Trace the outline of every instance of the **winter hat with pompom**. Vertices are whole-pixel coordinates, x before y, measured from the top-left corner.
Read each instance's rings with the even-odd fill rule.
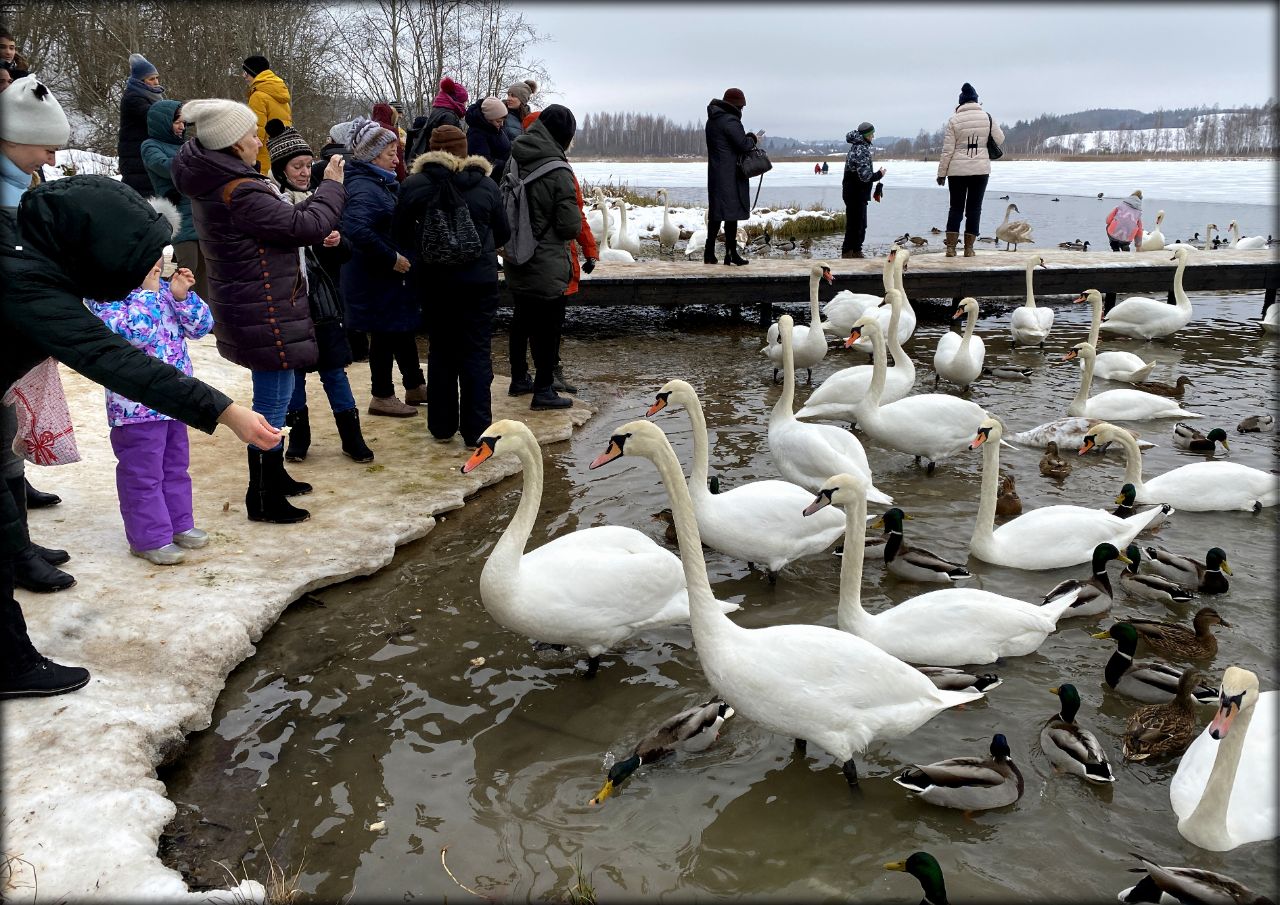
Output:
[[[282,186],[286,185],[285,165],[291,160],[299,156],[315,156],[303,137],[292,126],[285,126],[281,120],[273,118],[267,122],[265,128],[268,138],[266,145],[270,160],[271,173]]]
[[[440,81],[439,91],[432,102],[432,107],[441,107],[451,110],[461,117],[465,114],[469,96],[467,89],[447,76]]]
[[[504,102],[495,97],[486,97],[481,102],[480,106],[483,117],[488,120],[504,119],[509,111]]]
[[[70,132],[69,122],[59,103],[45,85],[34,76],[28,75],[15,81],[0,94],[0,138],[17,144],[57,147],[67,144]]]
[[[183,106],[184,119],[196,128],[196,138],[204,148],[211,150],[223,150],[230,147],[251,132],[257,132],[257,115],[245,104],[221,98],[188,100]]]
[[[150,76],[158,75],[158,70],[141,53],[133,53],[129,56],[130,76],[140,81],[145,79]]]
[[[975,89],[971,84],[966,82],[962,86],[959,96],[959,104],[974,103],[978,103],[978,94]]]
[[[334,125],[329,129],[328,136],[331,143],[344,146],[345,147],[348,143],[354,121],[345,121]]]
[[[395,133],[364,117],[360,117],[353,122],[348,143],[350,154],[358,161],[370,162],[391,145],[399,141]]]
[[[508,86],[507,95],[515,97],[520,101],[522,105],[528,105],[532,95],[537,92],[537,83],[533,80],[527,79]]]

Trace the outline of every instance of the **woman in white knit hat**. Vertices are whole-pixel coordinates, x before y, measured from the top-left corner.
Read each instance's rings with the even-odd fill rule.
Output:
[[[183,115],[196,136],[181,147],[171,167],[176,188],[192,199],[193,220],[209,270],[209,298],[220,355],[252,371],[255,409],[275,428],[283,428],[296,370],[315,366],[317,350],[307,299],[307,283],[299,249],[322,242],[336,228],[345,200],[342,156],[332,157],[319,188],[308,198],[295,206],[284,198],[272,180],[255,169],[260,147],[257,116],[247,105],[223,99],[199,99],[186,102]],[[308,518],[310,513],[289,503],[287,497],[310,493],[311,485],[292,480],[284,470],[284,444],[268,451],[248,447],[249,483],[245,501],[249,520],[291,524]]]

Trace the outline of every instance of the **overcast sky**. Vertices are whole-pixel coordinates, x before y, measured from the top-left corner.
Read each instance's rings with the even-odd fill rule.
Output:
[[[743,124],[775,135],[806,139],[839,137],[865,119],[874,123],[880,136],[913,135],[921,128],[938,129],[953,110],[962,82],[972,82],[987,110],[1004,122],[1100,107],[1152,109],[1208,105],[1261,104],[1276,93],[1276,2],[1080,3],[794,3],[771,0],[757,3],[514,3],[546,37],[535,52],[547,65],[555,91],[542,101],[567,103],[577,114],[605,110],[662,113],[681,123],[704,120],[707,100],[739,86],[748,98]]]

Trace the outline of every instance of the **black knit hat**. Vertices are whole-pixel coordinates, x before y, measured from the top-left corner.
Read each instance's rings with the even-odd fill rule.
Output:
[[[268,60],[264,56],[254,55],[246,58],[242,65],[244,72],[251,76],[257,76],[262,72],[271,68]]]
[[[300,133],[290,126],[285,126],[281,120],[273,118],[266,123],[265,130],[268,136],[266,145],[270,159],[272,173],[281,185],[286,185],[284,167],[293,158],[304,155],[315,157],[314,153]]]
[[[978,102],[978,94],[975,89],[971,84],[966,82],[962,86],[959,97],[959,104],[974,103]]]
[[[562,150],[567,150],[576,132],[576,119],[570,109],[560,104],[551,104],[542,111],[538,121],[542,123]]]

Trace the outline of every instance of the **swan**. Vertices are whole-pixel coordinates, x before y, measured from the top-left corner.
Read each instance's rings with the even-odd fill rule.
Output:
[[[894,257],[894,264],[892,271],[894,286],[902,295],[902,310],[897,329],[899,344],[905,344],[913,334],[917,324],[917,317],[905,290],[902,275],[906,268],[911,253],[905,249],[899,249]],[[864,311],[862,315],[871,314],[877,317],[882,333],[887,335],[892,317],[892,309],[885,306],[885,302],[879,301],[877,309]],[[854,342],[851,347],[870,355],[873,348],[868,340],[861,339]],[[846,348],[851,346],[846,342]]]
[[[516,420],[498,420],[485,430],[474,453],[462,468],[464,475],[500,451],[516,455],[522,463],[524,486],[518,508],[482,569],[479,592],[485,609],[502,627],[545,643],[583,647],[590,658],[587,677],[595,676],[602,653],[644,629],[690,622],[689,602],[679,558],[637,530],[618,526],[599,526],[564,534],[531,551],[525,551],[541,502],[543,483],[542,451],[530,429]],[[738,609],[737,604],[710,603],[726,612]]]
[[[624,251],[635,257],[640,254],[640,242],[638,234],[632,234],[628,229],[628,205],[625,198],[620,198],[618,202],[620,213],[620,223],[616,240],[617,249]]]
[[[1194,845],[1213,851],[1227,851],[1244,844],[1277,837],[1277,775],[1280,770],[1277,755],[1277,710],[1280,706],[1277,691],[1259,693],[1257,675],[1234,665],[1225,670],[1221,684],[1219,708],[1212,722],[1192,743],[1183,756],[1170,783],[1170,804],[1178,817],[1178,832]]]
[[[873,378],[863,404],[858,410],[858,428],[881,444],[927,461],[929,474],[933,472],[936,461],[964,449],[987,413],[976,403],[949,395],[936,393],[913,395],[885,405],[881,401],[886,378],[884,339],[877,318],[869,313],[855,323],[850,335],[850,342],[863,332],[869,333],[873,344]]]
[[[1103,422],[1099,418],[1064,417],[1009,435],[1008,439],[1016,444],[1039,448],[1046,448],[1049,442],[1054,442],[1060,450],[1079,450],[1087,436],[1095,426]],[[1156,446],[1149,441],[1139,439],[1135,432],[1128,430],[1143,451]],[[1099,444],[1095,448],[1101,453],[1106,451],[1106,445]]]
[[[847,337],[852,324],[868,310],[879,306],[884,297],[872,294],[854,293],[848,290],[842,290],[834,295],[822,308],[823,319],[821,323],[824,331],[841,339]],[[898,249],[894,248],[890,250],[883,264],[882,279],[885,292],[896,286],[893,271]]]
[[[1067,409],[1068,416],[1134,421],[1173,417],[1201,419],[1202,415],[1182,409],[1178,403],[1166,397],[1133,389],[1118,389],[1106,391],[1092,397],[1088,396],[1093,377],[1095,353],[1093,346],[1086,342],[1075,344],[1064,356],[1064,361],[1080,357],[1084,365],[1079,390]]]
[[[1260,321],[1261,328],[1266,333],[1274,334],[1280,331],[1280,307],[1273,302],[1267,309]]]
[[[1055,505],[1031,510],[994,529],[996,488],[999,472],[999,447],[1004,429],[996,418],[987,418],[982,423],[971,445],[972,450],[982,447],[982,480],[979,506],[970,547],[972,555],[988,563],[1029,570],[1053,569],[1091,562],[1096,545],[1108,543],[1122,550],[1155,518],[1163,515],[1159,507],[1122,519],[1101,510],[1069,505]]]
[[[819,283],[824,280],[830,285],[833,281],[829,263],[818,261],[810,267],[809,291],[810,325],[794,326],[792,334],[792,345],[795,367],[806,369],[811,383],[812,377],[811,368],[825,358],[827,351],[827,343],[824,331],[820,327],[819,297]],[[773,364],[773,382],[777,382],[779,369],[782,363],[782,350],[779,338],[779,325],[775,322],[767,331],[766,346],[760,350]]]
[[[1154,362],[1148,363],[1134,353],[1122,351],[1096,352],[1094,363],[1094,374],[1095,378],[1128,383],[1136,383],[1147,379],[1154,367]],[[1092,308],[1092,321],[1087,341],[1097,350],[1103,314],[1103,297],[1097,289],[1089,289],[1073,300],[1076,303],[1088,302]],[[1085,363],[1081,360],[1081,368]]]
[[[865,478],[842,473],[827,480],[808,512],[817,511],[830,504],[845,511],[845,543],[841,566],[837,623],[840,629],[858,636],[895,657],[909,663],[948,666],[991,663],[1002,657],[1027,655],[1034,652],[1055,629],[1058,619],[1075,601],[1076,593],[1066,593],[1043,607],[982,590],[951,588],[925,593],[875,614],[867,613],[860,600],[866,517]]]
[[[792,320],[789,315],[782,315],[778,322],[783,353],[783,389],[771,412],[768,427],[768,439],[773,460],[783,479],[815,492],[830,475],[845,472],[855,472],[871,478],[871,473],[864,449],[856,436],[846,430],[831,425],[806,423],[796,419],[793,412],[794,374],[791,342]],[[892,499],[874,487],[869,493],[869,499],[887,505],[892,505]]]
[[[695,254],[705,254],[705,249],[709,226],[709,208],[704,210],[704,223],[702,228],[693,232],[687,242],[684,254],[687,259]]]
[[[1026,301],[1023,306],[1014,309],[1011,317],[1010,328],[1014,345],[1038,345],[1042,348],[1052,328],[1055,314],[1051,308],[1037,308],[1033,292],[1034,267],[1047,267],[1042,256],[1036,255],[1028,259],[1026,266]]]
[[[1006,252],[1011,244],[1015,247],[1012,250],[1016,251],[1016,245],[1032,241],[1032,226],[1027,220],[1009,221],[1010,212],[1020,212],[1015,203],[1011,203],[1007,206],[1004,219],[996,231],[995,236],[996,240],[1006,242]]]
[[[635,263],[634,257],[630,252],[609,246],[610,237],[609,232],[610,224],[607,205],[603,198],[596,200],[596,207],[601,212],[603,219],[603,225],[601,233],[597,240],[599,247],[600,261],[614,263]]]
[[[1135,338],[1152,339],[1168,336],[1190,323],[1193,312],[1190,301],[1183,288],[1183,275],[1190,252],[1187,247],[1177,247],[1171,260],[1178,261],[1173,282],[1173,289],[1176,305],[1170,306],[1166,301],[1137,296],[1126,299],[1116,305],[1104,317],[1100,329]]]
[[[950,330],[940,337],[934,356],[933,365],[936,375],[960,387],[966,387],[981,375],[985,356],[985,345],[982,339],[973,335],[979,315],[979,305],[973,297],[962,298],[954,317],[967,316],[962,337]]]
[[[1280,478],[1267,472],[1237,463],[1219,460],[1196,462],[1180,466],[1143,482],[1141,455],[1136,443],[1128,433],[1107,422],[1095,426],[1082,447],[1117,441],[1125,455],[1124,483],[1133,484],[1136,503],[1166,503],[1190,511],[1206,511],[1229,510],[1258,511],[1262,508],[1276,505],[1280,498]]]
[[[805,518],[801,512],[813,497],[808,491],[792,483],[776,479],[753,481],[713,495],[708,488],[709,441],[704,413],[698,396],[691,385],[679,378],[668,382],[660,389],[647,413],[650,418],[672,404],[683,405],[692,424],[694,451],[688,486],[701,537],[706,546],[737,559],[764,566],[772,576],[795,559],[823,551],[838,539],[844,530],[844,520],[836,512],[826,512],[819,518]]]
[[[1144,232],[1141,241],[1138,245],[1137,250],[1141,252],[1158,251],[1165,248],[1165,242],[1163,234],[1160,229],[1161,224],[1166,213],[1162,210],[1157,213],[1155,224],[1155,228],[1150,232]]]
[[[796,414],[797,418],[812,418],[856,422],[874,374],[874,365],[858,365],[842,369],[829,376],[812,392],[805,404]],[[915,365],[903,349],[898,337],[897,325],[905,304],[905,297],[901,292],[889,291],[887,295],[893,312],[889,322],[890,344],[894,367],[887,370],[882,402],[892,402],[907,396],[915,386]]]
[[[610,220],[606,213],[602,212],[602,206],[607,207],[607,203],[602,189],[597,185],[592,191],[592,209],[587,215],[588,225],[598,245],[603,245],[603,237],[607,229],[610,240],[616,240],[618,229],[618,224]]]
[[[674,250],[679,234],[679,230],[670,218],[670,202],[667,190],[663,188],[658,190],[657,195],[663,201],[663,221],[658,233],[660,248]]]
[[[814,743],[838,759],[849,785],[858,783],[854,755],[865,750],[873,740],[905,737],[946,708],[982,698],[982,692],[946,691],[937,688],[925,675],[862,639],[833,628],[814,625],[777,625],[753,629],[737,626],[722,613],[711,593],[693,506],[677,459],[662,430],[648,421],[635,421],[616,429],[606,451],[590,463],[593,469],[624,455],[641,456],[655,464],[670,499],[689,594],[695,650],[710,685],[742,717],[783,736]]]
[[[1260,249],[1266,247],[1267,243],[1267,239],[1261,236],[1241,237],[1239,232],[1239,228],[1236,221],[1232,220],[1227,228],[1233,237],[1229,247],[1233,249],[1247,250],[1248,249]]]

